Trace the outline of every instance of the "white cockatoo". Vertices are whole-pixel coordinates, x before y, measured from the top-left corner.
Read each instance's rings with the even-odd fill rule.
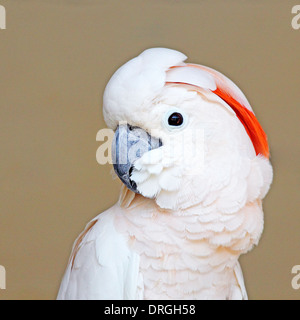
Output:
[[[272,169],[269,159],[269,150],[266,136],[244,94],[231,80],[211,68],[184,62],[187,57],[178,51],[162,48],[152,48],[145,51],[119,68],[108,82],[104,93],[103,106],[104,118],[108,127],[115,131],[112,152],[114,170],[123,183],[118,203],[89,222],[74,244],[70,259],[58,293],[58,299],[247,299],[242,272],[238,260],[239,256],[249,251],[258,242],[263,230],[263,219],[262,201],[269,189],[272,179]]]

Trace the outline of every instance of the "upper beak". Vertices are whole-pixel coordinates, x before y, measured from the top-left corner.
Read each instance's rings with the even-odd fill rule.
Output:
[[[137,186],[135,182],[130,179],[134,164],[137,159],[141,158],[143,154],[149,151],[157,148],[162,145],[161,140],[153,137],[149,135],[146,131],[138,127],[133,127],[127,124],[122,124],[117,127],[114,138],[112,146],[112,152],[113,166],[116,173],[123,183],[131,190],[138,193]]]

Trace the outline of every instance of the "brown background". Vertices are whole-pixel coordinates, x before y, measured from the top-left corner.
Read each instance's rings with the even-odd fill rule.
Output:
[[[273,186],[264,203],[265,213],[265,230],[258,247],[241,258],[249,299],[299,299],[300,292],[291,288],[292,266],[300,263],[299,176],[299,141],[300,93],[299,86],[300,32],[291,28],[291,8],[300,1],[253,0],[117,0],[26,0],[0,1],[5,6],[7,13],[7,30],[0,30],[0,145],[1,149],[0,172],[0,264],[5,266],[7,274],[7,290],[0,290],[0,299],[55,299],[60,281],[66,265],[73,241],[91,218],[113,204],[118,198],[119,182],[111,178],[109,165],[101,166],[96,161],[95,154],[100,143],[96,141],[96,132],[104,126],[101,108],[102,93],[106,83],[117,67],[147,48],[161,46],[180,50],[189,56],[189,62],[205,64],[224,72],[243,89],[269,137],[275,174]]]

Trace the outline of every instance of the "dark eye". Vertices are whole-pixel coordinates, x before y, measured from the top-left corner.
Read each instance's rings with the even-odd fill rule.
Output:
[[[162,119],[162,123],[164,127],[170,131],[174,131],[176,132],[185,128],[188,123],[188,117],[183,110],[173,107],[173,108],[167,111]]]
[[[171,114],[168,119],[168,124],[171,126],[180,126],[182,125],[184,120],[182,114],[177,112],[175,112]]]

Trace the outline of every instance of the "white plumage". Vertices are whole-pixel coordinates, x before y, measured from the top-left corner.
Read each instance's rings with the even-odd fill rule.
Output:
[[[58,295],[58,299],[246,299],[247,296],[238,259],[240,255],[249,251],[258,242],[263,230],[262,200],[267,193],[272,180],[272,168],[269,161],[265,136],[255,117],[248,101],[239,88],[227,78],[214,70],[201,66],[183,63],[187,56],[174,50],[158,48],[147,50],[121,67],[109,81],[104,94],[104,117],[108,127],[116,130],[120,122],[128,122],[131,126],[141,128],[153,137],[160,139],[162,145],[141,155],[133,164],[129,177],[135,184],[135,193],[123,185],[118,203],[91,221],[76,241]],[[174,112],[183,115],[184,125],[175,128],[168,124],[168,117]]]

